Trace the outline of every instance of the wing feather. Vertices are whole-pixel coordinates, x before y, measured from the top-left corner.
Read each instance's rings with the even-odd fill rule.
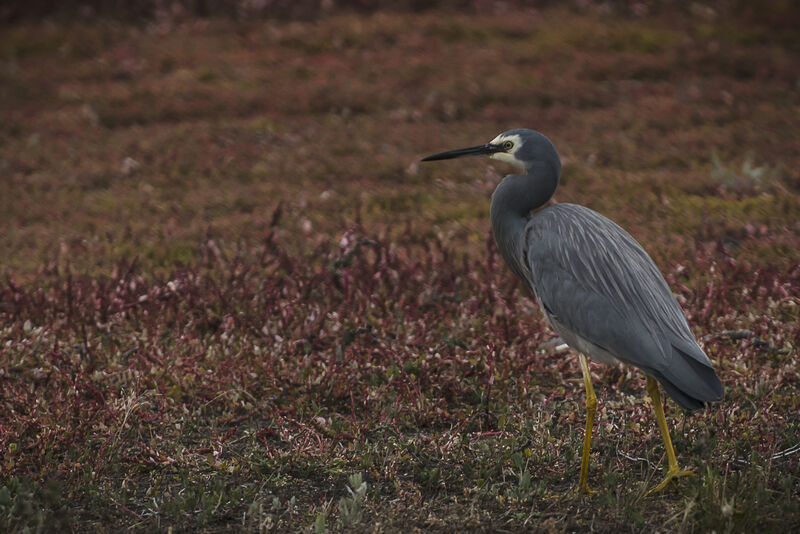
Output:
[[[587,208],[571,204],[555,204],[533,215],[527,226],[525,255],[531,274],[531,284],[540,302],[560,325],[625,362],[638,366],[675,390],[696,399],[715,400],[721,397],[722,387],[712,369],[710,360],[696,342],[681,309],[657,267],[639,243],[623,229],[607,218]],[[686,357],[694,362],[683,362]]]

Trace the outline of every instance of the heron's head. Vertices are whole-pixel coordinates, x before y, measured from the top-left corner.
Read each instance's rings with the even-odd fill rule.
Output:
[[[553,145],[547,137],[537,131],[526,129],[514,129],[501,133],[487,144],[466,148],[453,150],[426,157],[421,161],[428,161],[449,159],[472,155],[487,155],[492,158],[510,163],[526,171],[530,171],[537,163],[553,166],[554,170],[559,174],[561,166],[559,157]]]

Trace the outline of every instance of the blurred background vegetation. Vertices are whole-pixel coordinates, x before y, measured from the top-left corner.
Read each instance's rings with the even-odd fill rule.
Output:
[[[217,532],[235,529],[396,531],[541,530],[780,532],[800,529],[798,351],[800,344],[800,38],[796,1],[620,2],[363,1],[135,2],[8,0],[0,9],[0,531],[145,529]],[[480,143],[511,127],[533,127],[552,138],[565,164],[556,200],[584,204],[614,219],[639,239],[661,268],[726,386],[726,401],[689,419],[667,405],[679,459],[699,474],[653,499],[641,497],[664,452],[637,372],[593,365],[600,406],[591,475],[597,499],[552,500],[574,484],[582,435],[583,393],[576,358],[552,348],[552,336],[534,302],[496,256],[488,225],[489,196],[508,167],[481,159],[420,166],[422,155]]]
[[[712,0],[701,2],[674,0],[664,2],[620,0],[576,0],[568,2],[553,0],[541,0],[530,2],[515,0],[235,0],[228,1],[218,0],[71,0],[55,3],[44,0],[7,0],[0,10],[0,21],[9,22],[46,17],[56,17],[62,19],[89,19],[97,17],[136,22],[150,21],[158,18],[203,17],[229,17],[242,20],[258,18],[314,20],[326,15],[348,13],[370,14],[380,11],[447,11],[470,15],[516,12],[532,9],[562,8],[577,12],[595,11],[618,16],[636,16],[668,14],[678,12],[699,14],[724,13],[726,17],[742,18],[761,24],[768,24],[774,28],[795,29],[797,20],[796,5],[790,0],[772,0],[756,3],[743,0]]]

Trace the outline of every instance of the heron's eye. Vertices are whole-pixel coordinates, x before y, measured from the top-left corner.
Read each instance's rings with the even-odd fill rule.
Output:
[[[506,141],[502,143],[502,148],[507,151],[513,148],[514,144],[512,141]]]

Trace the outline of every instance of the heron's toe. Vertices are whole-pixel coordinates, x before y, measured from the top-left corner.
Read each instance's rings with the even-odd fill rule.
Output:
[[[686,470],[681,470],[676,468],[669,471],[664,479],[660,484],[648,491],[646,495],[649,495],[660,491],[666,488],[673,481],[679,478],[689,476],[694,476],[694,472]]]
[[[583,483],[575,487],[564,495],[562,497],[569,498],[576,498],[581,497],[585,495],[593,495],[599,493],[596,491],[591,489],[588,485],[588,483]]]
[[[549,493],[545,495],[546,498],[561,501],[576,499],[584,496],[597,494],[598,492],[588,487],[588,484],[580,484],[574,487],[565,493]]]

